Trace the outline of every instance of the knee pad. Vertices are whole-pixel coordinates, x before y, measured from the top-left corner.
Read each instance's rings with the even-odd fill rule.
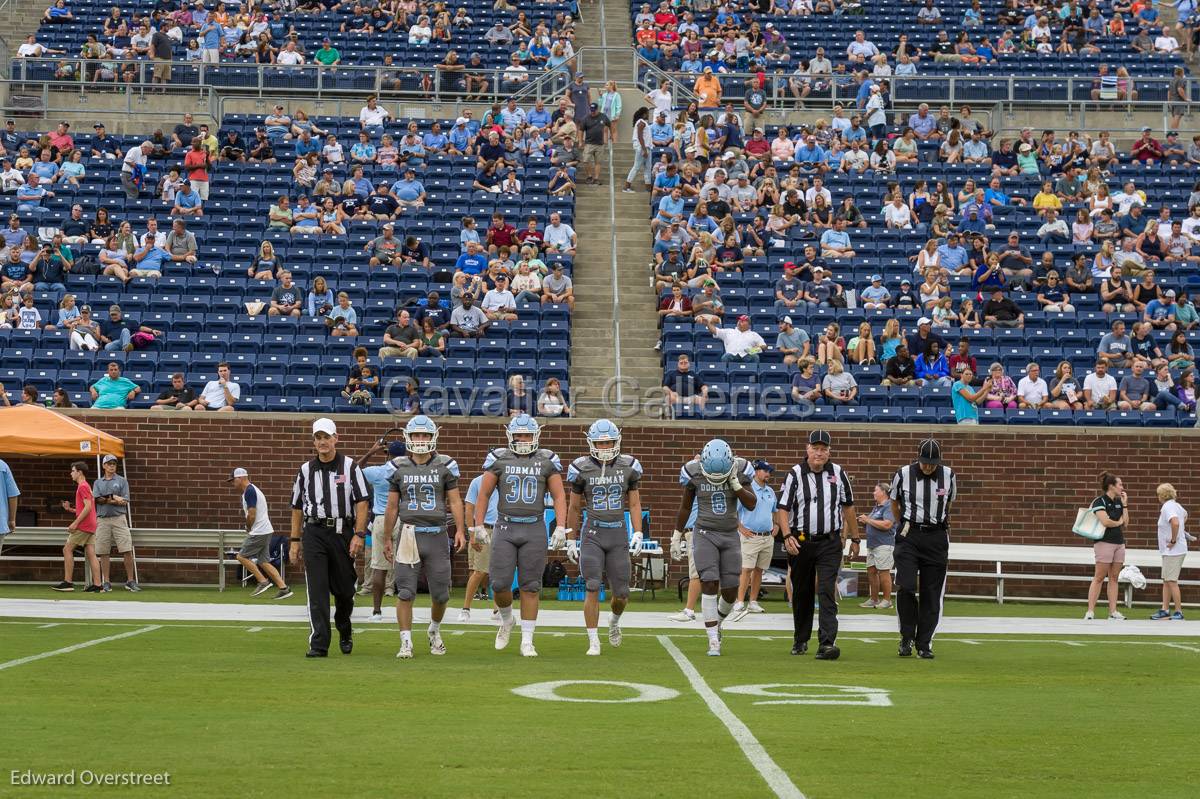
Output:
[[[590,578],[586,579],[585,586],[587,592],[599,592],[602,583],[601,578],[597,577],[595,578]]]
[[[435,592],[431,587],[431,602],[438,604],[445,604],[448,602],[450,594],[448,587],[441,587]]]
[[[415,590],[406,585],[402,584],[399,580],[396,580],[393,585],[396,598],[403,601],[413,601],[415,598]]]
[[[540,576],[537,579],[521,582],[519,587],[521,592],[532,593],[539,593],[542,587]]]

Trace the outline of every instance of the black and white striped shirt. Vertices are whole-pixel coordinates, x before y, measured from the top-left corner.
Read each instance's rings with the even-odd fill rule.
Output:
[[[293,487],[291,508],[302,510],[304,518],[335,519],[352,520],[355,515],[355,505],[368,500],[368,485],[361,468],[350,458],[338,453],[330,462],[325,463],[315,458],[303,464],[297,474]]]
[[[919,463],[912,463],[899,469],[892,480],[889,496],[901,506],[901,521],[930,526],[943,526],[947,524],[951,506],[957,495],[957,483],[956,476],[951,468],[940,464],[929,476],[923,472]]]
[[[843,527],[843,508],[854,504],[849,477],[839,465],[829,462],[819,471],[812,471],[806,460],[792,467],[784,481],[779,506],[789,511],[789,531],[793,534],[805,533],[809,538],[840,534]]]

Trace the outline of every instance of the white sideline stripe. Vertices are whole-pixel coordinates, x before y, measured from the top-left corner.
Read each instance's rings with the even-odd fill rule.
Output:
[[[1065,641],[1061,641],[1061,643],[1068,646],[1081,647],[1085,645],[1079,642]]]
[[[667,635],[659,635],[658,640],[667,651],[688,680],[692,688],[702,698],[709,709],[725,726],[746,757],[763,778],[774,794],[781,799],[805,799],[804,795],[794,784],[785,772],[776,764],[750,730],[708,685],[698,671]]]
[[[258,626],[247,628],[246,633],[256,633],[262,631],[264,627]]]
[[[1175,643],[1167,643],[1163,646],[1194,652],[1200,652],[1200,648],[1193,647]]]
[[[60,623],[47,623],[49,624],[40,625],[38,629],[48,629],[60,626]]]
[[[88,641],[46,652],[0,663],[0,670],[4,670],[54,656],[69,653],[104,643],[127,638],[160,629],[162,625],[150,625],[136,630],[130,631]]]

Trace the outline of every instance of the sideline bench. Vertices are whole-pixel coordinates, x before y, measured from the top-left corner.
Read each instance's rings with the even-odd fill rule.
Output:
[[[144,564],[209,565],[217,568],[217,583],[220,591],[226,588],[225,566],[238,563],[228,555],[228,548],[238,546],[246,534],[243,530],[132,528],[131,532],[135,553],[139,549],[191,549],[212,550],[212,554],[201,557],[181,557],[137,556],[137,562]],[[0,561],[37,562],[62,562],[61,554],[50,555],[12,552],[19,547],[54,547],[60,550],[65,540],[65,529],[46,527],[18,527],[9,535],[0,537]],[[85,559],[84,566],[86,576],[88,567]]]
[[[978,543],[951,541],[949,551],[949,566],[948,577],[993,579],[996,583],[996,601],[1002,605],[1005,600],[1005,579],[1018,579],[1089,583],[1094,565],[1093,549],[1089,546],[1057,546]],[[1151,585],[1160,585],[1161,557],[1156,550],[1127,549],[1125,564],[1138,566],[1147,578],[1147,591]],[[1014,571],[1005,569],[1017,564],[1026,565],[1065,565],[1088,568],[1088,574],[1057,574],[1034,571]],[[1188,551],[1183,568],[1200,570],[1200,551]],[[994,569],[987,571],[966,570],[967,563],[993,563]],[[1124,583],[1124,601],[1127,608],[1133,605],[1133,586]],[[1021,596],[1015,598],[1025,601],[1064,601],[1060,598]],[[1180,586],[1200,586],[1200,580],[1181,580]],[[977,598],[977,595],[947,594],[950,598]],[[1152,601],[1156,604],[1160,601],[1156,596]]]

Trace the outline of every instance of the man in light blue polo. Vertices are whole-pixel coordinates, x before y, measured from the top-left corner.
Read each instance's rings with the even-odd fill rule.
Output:
[[[770,566],[774,550],[774,515],[777,505],[777,495],[768,483],[774,468],[769,462],[760,459],[753,463],[754,476],[750,486],[757,498],[757,505],[751,510],[738,502],[738,530],[741,536],[742,567],[739,582],[738,597],[729,617],[730,622],[738,621],[749,613],[763,613],[763,609],[756,600],[760,590],[763,571]],[[745,600],[749,588],[749,601]]]
[[[372,489],[372,504],[371,545],[364,555],[367,566],[358,594],[363,595],[370,591],[374,602],[370,622],[383,622],[382,601],[385,591],[385,578],[387,595],[393,595],[394,562],[385,555],[384,515],[387,508],[390,479],[396,469],[394,459],[404,456],[407,451],[403,441],[394,441],[386,445],[388,460],[377,466],[368,466],[362,469],[364,477]],[[373,445],[358,462],[359,467],[364,467],[371,457],[386,446],[381,439]],[[392,530],[390,534],[395,545],[397,537],[397,530]]]
[[[946,236],[945,243],[938,247],[937,252],[939,259],[940,266],[952,273],[956,273],[968,263],[968,252],[961,244],[959,234],[951,232]]]
[[[820,238],[821,256],[828,258],[853,258],[856,254],[852,248],[849,236],[845,231],[846,223],[844,217],[839,216],[835,218],[834,227],[826,229]]]
[[[0,549],[2,549],[5,536],[12,532],[16,526],[16,514],[20,492],[13,477],[10,467],[4,461],[0,459]]]

